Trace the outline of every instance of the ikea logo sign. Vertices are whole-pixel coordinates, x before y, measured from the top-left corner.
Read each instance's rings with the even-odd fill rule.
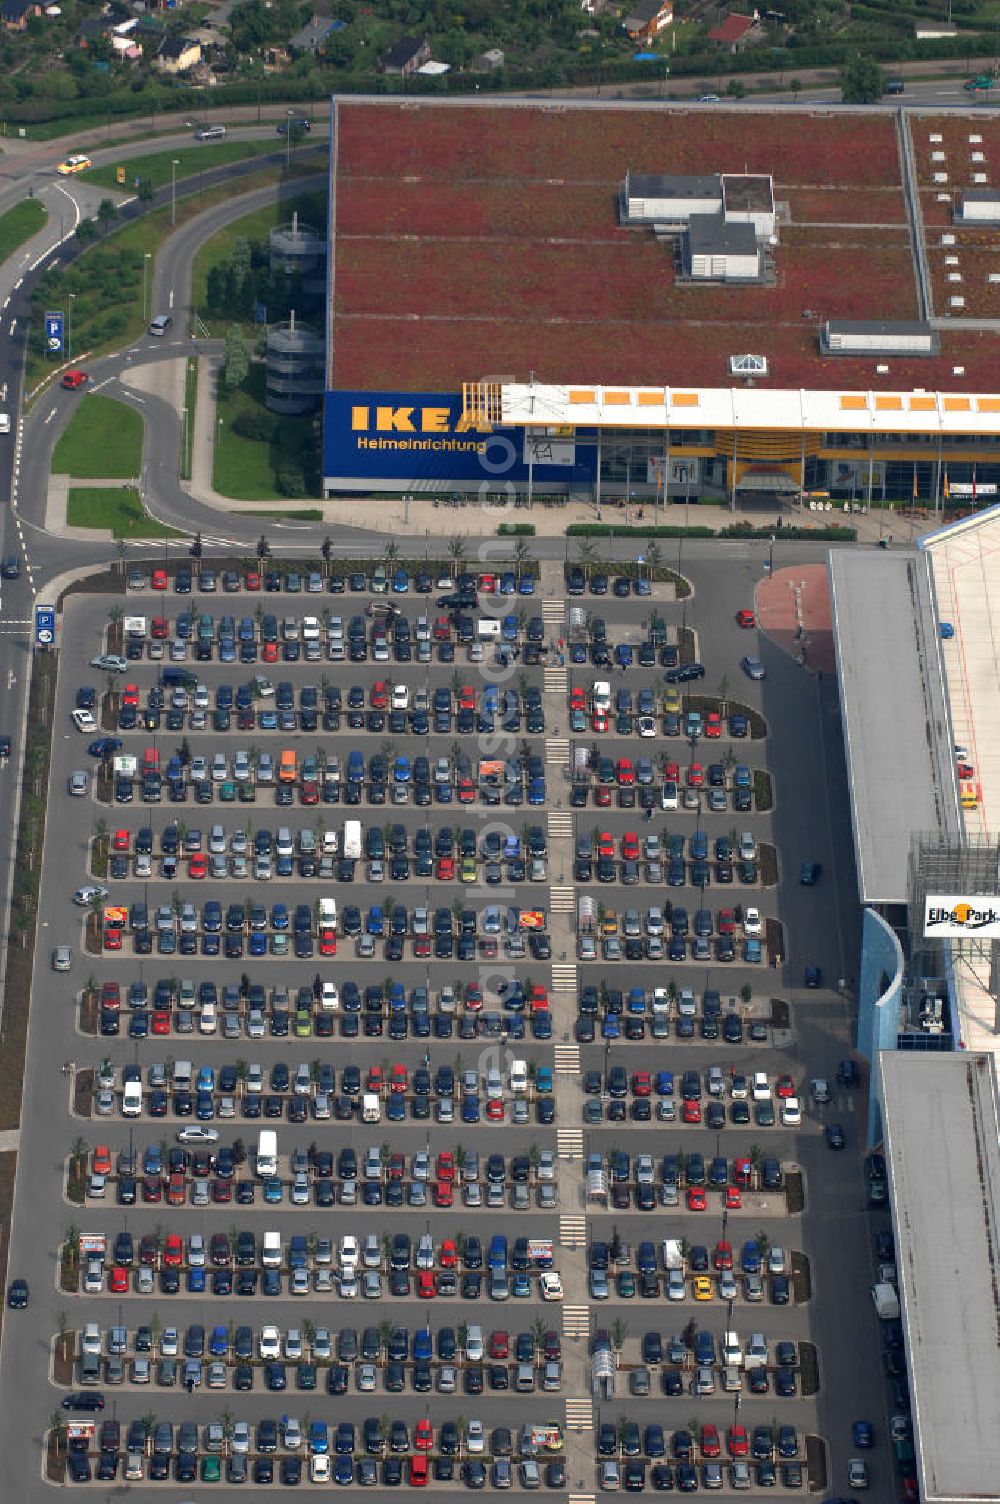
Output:
[[[490,425],[463,414],[455,414],[449,406],[386,404],[359,404],[351,406],[351,428],[355,433],[409,434],[458,434],[470,432],[492,433]]]

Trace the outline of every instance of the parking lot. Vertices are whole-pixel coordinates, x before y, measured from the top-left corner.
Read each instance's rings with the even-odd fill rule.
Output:
[[[853,1373],[867,1335],[845,1336],[840,1304],[866,1300],[868,1237],[850,1052],[837,876],[848,843],[829,811],[843,795],[821,749],[829,708],[735,613],[754,605],[749,567],[738,601],[714,595],[705,566],[689,606],[665,586],[596,597],[547,561],[528,595],[432,581],[429,593],[326,588],[264,589],[132,589],[122,601],[72,597],[64,618],[31,1050],[11,1273],[30,1281],[28,1313],[7,1319],[5,1382],[22,1354],[38,1446],[54,1409],[82,1431],[69,1463],[82,1482],[225,1482],[626,1491],[845,1488],[850,1419],[877,1403]],[[31,1172],[59,1174],[35,1213]],[[106,639],[112,603],[121,608],[122,641]],[[763,681],[739,666],[762,655]]]

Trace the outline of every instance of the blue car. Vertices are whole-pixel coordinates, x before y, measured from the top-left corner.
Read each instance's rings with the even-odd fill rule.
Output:
[[[872,1423],[865,1420],[857,1420],[852,1425],[852,1445],[859,1449],[871,1449],[874,1445],[874,1429]]]
[[[525,596],[533,596],[535,592],[535,583],[533,578],[527,575],[522,575],[519,581],[518,590],[520,595]]]
[[[103,758],[121,750],[123,746],[122,740],[114,737],[102,737],[94,740],[87,746],[88,754],[97,758]]]
[[[186,1283],[187,1293],[201,1294],[205,1292],[206,1286],[206,1271],[204,1267],[193,1267],[188,1270]]]

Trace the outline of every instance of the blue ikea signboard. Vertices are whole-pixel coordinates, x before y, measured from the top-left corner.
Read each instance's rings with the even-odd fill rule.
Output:
[[[523,428],[494,429],[477,425],[463,417],[461,398],[456,394],[337,391],[326,393],[324,431],[324,474],[327,480],[398,483],[403,486],[452,482],[477,483],[500,489],[506,481],[526,485],[531,471],[535,483],[586,484],[594,479],[597,449],[593,436],[526,434]]]

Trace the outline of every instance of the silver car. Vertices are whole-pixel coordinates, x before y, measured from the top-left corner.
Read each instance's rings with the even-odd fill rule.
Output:
[[[77,770],[71,773],[68,782],[68,793],[75,797],[82,797],[86,795],[89,789],[89,779],[86,772]]]

